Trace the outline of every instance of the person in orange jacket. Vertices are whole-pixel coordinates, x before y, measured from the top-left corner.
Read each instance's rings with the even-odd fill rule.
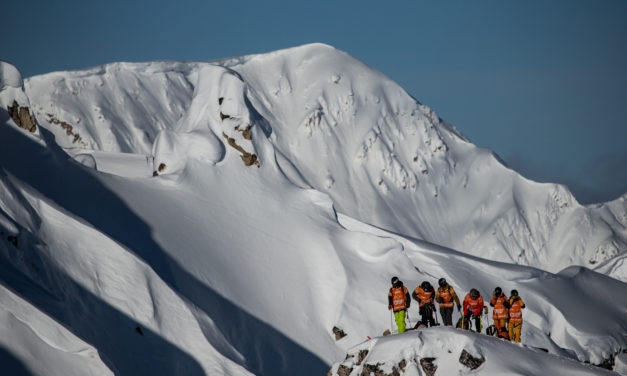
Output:
[[[509,340],[509,336],[507,326],[507,321],[509,317],[508,310],[510,307],[509,301],[506,295],[502,291],[501,287],[496,287],[494,291],[489,305],[493,307],[493,315],[494,325],[497,331],[497,336],[505,339]]]
[[[435,299],[439,304],[439,308],[442,319],[445,326],[452,326],[452,318],[454,303],[455,303],[459,312],[461,309],[461,305],[458,297],[455,291],[447,282],[445,278],[440,278],[438,282],[439,286],[437,290]]]
[[[436,325],[433,315],[435,311],[435,306],[434,301],[435,295],[435,291],[429,282],[423,281],[420,286],[416,287],[412,295],[415,300],[419,302],[419,313],[421,316],[421,322],[417,323],[416,326],[421,324],[425,326],[431,326],[431,327]]]
[[[471,318],[475,318],[475,328],[477,332],[481,332],[482,329],[481,320],[483,310],[485,309],[485,313],[487,313],[487,307],[484,306],[483,300],[478,290],[473,288],[469,292],[464,299],[463,304],[463,323],[462,327],[465,329],[470,329]]]
[[[509,302],[510,306],[509,311],[509,335],[510,339],[516,342],[521,342],[522,316],[522,309],[526,308],[525,304],[519,296],[517,290],[512,290],[510,296]]]
[[[402,333],[405,332],[406,326],[405,319],[406,311],[410,306],[410,296],[408,290],[396,276],[391,279],[392,286],[389,290],[388,296],[389,310],[394,312],[395,321],[398,329],[398,333]]]

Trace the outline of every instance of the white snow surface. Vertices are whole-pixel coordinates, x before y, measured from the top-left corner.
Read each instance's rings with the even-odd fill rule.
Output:
[[[627,194],[610,203],[581,207],[564,186],[531,182],[504,166],[492,152],[472,145],[463,135],[389,79],[346,54],[327,45],[313,44],[275,52],[209,62],[118,63],[77,71],[51,73],[23,80],[11,65],[0,62],[0,326],[3,361],[30,374],[76,374],[77,368],[97,374],[318,375],[337,369],[347,353],[368,346],[371,359],[389,365],[421,356],[437,357],[441,374],[460,373],[462,365],[443,366],[463,348],[487,357],[479,374],[531,374],[540,369],[555,370],[549,374],[590,374],[606,372],[586,365],[616,356],[616,370],[625,369],[621,349],[627,349]],[[392,275],[398,275],[411,290],[422,281],[446,277],[461,297],[474,286],[487,298],[495,286],[518,290],[526,303],[523,343],[548,350],[548,354],[473,333],[441,328],[376,339],[391,324],[386,295]],[[34,135],[17,128],[4,109],[15,101],[30,108],[39,125]],[[349,334],[337,342],[331,330],[335,325]],[[421,374],[414,361],[404,374]],[[244,165],[252,153],[259,164]],[[410,308],[410,319],[418,318],[417,309]],[[521,360],[515,364],[501,360],[514,357]]]
[[[391,375],[394,368],[401,374],[409,376],[426,375],[420,362],[424,359],[434,359],[435,375],[590,375],[607,375],[612,373],[594,366],[582,364],[573,360],[569,360],[546,353],[540,349],[512,343],[478,334],[447,328],[440,328],[436,330],[428,329],[408,332],[395,336],[383,337],[364,342],[349,351],[347,359],[334,365],[332,369],[333,375],[337,375],[341,365],[351,370],[350,375],[360,375],[367,366],[378,365],[379,370]],[[484,363],[474,370],[458,361],[464,350],[474,357],[484,359]],[[367,354],[363,360],[359,361],[360,352]]]

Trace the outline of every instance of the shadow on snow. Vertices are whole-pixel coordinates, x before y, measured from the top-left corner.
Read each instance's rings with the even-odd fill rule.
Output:
[[[246,359],[245,367],[257,375],[285,375],[295,373],[316,375],[325,374],[329,367],[325,362],[278,331],[249,314],[220,295],[185,270],[153,241],[150,229],[145,222],[129,209],[123,201],[99,182],[85,167],[72,160],[54,141],[54,135],[39,126],[40,131],[49,146],[45,148],[27,138],[16,129],[4,124],[9,119],[6,111],[0,110],[0,166],[76,217],[81,218],[140,257],[175,291],[205,312],[215,323],[225,337]],[[68,327],[77,335],[98,348],[120,372],[122,367],[132,366],[135,375],[140,364],[151,369],[150,374],[157,374],[169,370],[187,375],[203,373],[200,367],[191,357],[151,332],[143,338],[135,332],[136,323],[75,283],[72,287],[78,292],[72,309],[65,303],[55,303],[37,293],[31,294],[14,286],[9,286]],[[70,311],[79,307],[90,312],[87,321],[81,321]],[[97,325],[102,322],[117,323],[121,327],[101,329]],[[129,352],[118,349],[134,346]],[[172,362],[181,368],[173,369]]]

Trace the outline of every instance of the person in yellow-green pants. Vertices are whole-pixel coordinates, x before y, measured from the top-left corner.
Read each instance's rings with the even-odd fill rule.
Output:
[[[395,321],[398,329],[398,333],[403,333],[406,328],[405,319],[406,311],[410,306],[410,296],[408,290],[398,278],[399,277],[393,277],[391,281],[393,286],[389,289],[388,298],[388,309],[394,312]]]
[[[511,296],[509,301],[510,305],[509,312],[509,336],[511,341],[517,342],[521,342],[522,316],[522,311],[525,307],[525,304],[519,296],[517,290],[511,290]]]

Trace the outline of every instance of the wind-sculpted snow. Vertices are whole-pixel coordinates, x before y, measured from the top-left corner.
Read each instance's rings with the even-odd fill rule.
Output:
[[[193,93],[193,86],[188,80],[188,74],[197,65],[178,63],[151,63],[141,64],[117,63],[109,65],[75,72],[58,72],[32,79],[26,80],[25,87],[29,97],[33,99],[33,109],[40,124],[50,130],[56,137],[56,143],[65,148],[93,149],[101,151],[150,154],[154,139],[161,129],[171,129],[186,112]],[[68,124],[63,128],[60,123]]]
[[[626,204],[614,205],[617,212],[610,216],[607,209],[580,206],[564,186],[531,182],[505,167],[491,152],[475,147],[454,128],[441,120],[433,111],[415,100],[394,82],[346,54],[324,45],[316,44],[272,53],[207,63],[172,63],[114,64],[83,71],[53,73],[27,80],[26,88],[39,121],[54,133],[61,146],[145,154],[157,159],[162,155],[169,155],[170,163],[154,160],[153,172],[163,163],[173,171],[182,168],[189,153],[199,151],[198,158],[214,164],[223,158],[224,146],[219,140],[230,138],[249,155],[247,163],[254,163],[250,142],[242,137],[242,131],[253,124],[257,112],[264,118],[257,122],[273,133],[269,140],[310,186],[330,195],[338,210],[368,223],[482,257],[538,267],[555,272],[574,264],[594,267],[627,252]],[[620,263],[610,268],[613,277],[620,278],[626,273]],[[200,143],[196,148],[185,147],[189,143]]]
[[[7,88],[22,89],[23,85],[23,80],[21,75],[17,68],[10,64],[6,62],[0,60],[0,91],[6,90]]]
[[[13,365],[9,364],[4,357],[0,359],[3,374],[10,375],[27,375],[29,371],[38,374],[66,376],[73,375],[113,375],[98,355],[98,351],[77,337],[70,331],[39,311],[29,303],[8,289],[0,283],[0,348],[6,349],[18,359]],[[4,265],[0,267],[4,281],[9,275],[8,268]]]
[[[598,207],[582,208],[564,187],[530,182],[504,167],[491,152],[476,147],[388,79],[343,53],[324,45],[310,45],[284,51],[204,63],[157,62],[136,64],[120,63],[74,72],[58,72],[26,79],[24,89],[11,86],[0,92],[0,262],[7,266],[0,282],[30,304],[29,309],[49,317],[96,350],[109,371],[122,374],[322,375],[350,349],[390,328],[386,296],[391,275],[399,275],[412,290],[418,282],[446,277],[462,293],[476,286],[486,297],[495,286],[518,289],[528,305],[522,339],[529,345],[546,348],[555,356],[597,363],[626,347],[625,283],[576,266],[553,275],[559,268],[584,263],[598,248],[597,265],[610,276],[623,276],[625,204],[620,200]],[[39,131],[33,135],[18,128],[3,110],[17,94],[38,119]],[[8,352],[22,363],[37,362],[18,351],[32,340],[26,337],[22,346]],[[331,329],[337,326],[349,335],[336,342]]]
[[[486,258],[534,266],[553,271],[575,264],[592,267],[627,250],[627,233],[625,223],[602,214],[597,208],[582,208],[564,186],[532,183],[503,166],[492,153],[470,144],[456,129],[442,121],[433,111],[417,102],[393,82],[344,53],[323,45],[314,45],[249,58],[229,64],[230,68],[239,72],[248,84],[253,104],[270,123],[276,135],[273,143],[294,164],[313,187],[330,195],[339,211],[394,232],[405,234]],[[617,210],[623,218],[627,209],[624,204]],[[619,278],[623,271],[611,275]]]

